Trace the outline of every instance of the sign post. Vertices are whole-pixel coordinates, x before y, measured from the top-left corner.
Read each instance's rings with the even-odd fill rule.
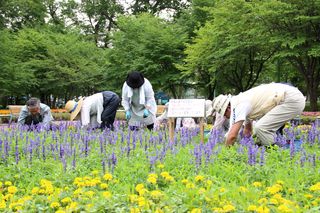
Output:
[[[169,137],[171,142],[173,142],[174,138],[174,118],[180,117],[182,118],[186,118],[193,117],[200,118],[200,140],[203,144],[204,140],[204,127],[205,105],[205,99],[170,99],[168,108],[169,128]]]

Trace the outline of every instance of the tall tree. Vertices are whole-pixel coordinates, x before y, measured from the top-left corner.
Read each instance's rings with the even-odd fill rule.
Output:
[[[176,64],[180,63],[183,56],[184,43],[187,37],[184,31],[178,26],[165,21],[148,14],[142,14],[138,16],[121,17],[118,23],[119,31],[115,32],[112,42],[114,47],[110,53],[111,67],[114,71],[114,75],[109,75],[110,82],[114,82],[116,86],[119,86],[119,82],[123,82],[128,72],[135,69],[143,72],[152,82],[156,90],[161,89],[168,91],[175,97],[180,96],[178,88],[183,86],[183,82],[180,75],[180,71],[177,69]]]
[[[318,93],[320,81],[320,0],[309,0],[308,2],[301,0],[276,0],[270,1],[264,0],[259,4],[258,17],[257,21],[264,32],[268,41],[279,48],[278,57],[289,61],[299,72],[303,76],[304,80],[310,100],[311,110],[315,111],[318,110],[317,103]]]

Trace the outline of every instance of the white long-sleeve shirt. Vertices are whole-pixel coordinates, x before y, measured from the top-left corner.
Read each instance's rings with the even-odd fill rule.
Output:
[[[101,124],[102,123],[101,119],[101,115],[103,111],[103,94],[101,93],[97,93],[87,97],[83,100],[83,103],[81,109],[81,122],[82,126],[86,126],[90,124],[90,126],[95,127]]]

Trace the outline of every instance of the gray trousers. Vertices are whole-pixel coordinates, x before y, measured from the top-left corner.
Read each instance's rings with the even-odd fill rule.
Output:
[[[256,143],[262,145],[270,145],[274,143],[274,139],[276,135],[276,131],[283,125],[287,122],[294,118],[298,115],[304,110],[305,104],[305,98],[301,92],[297,88],[293,87],[287,90],[285,94],[284,101],[275,107],[267,113],[259,120],[258,120],[254,126],[254,138],[256,135]]]

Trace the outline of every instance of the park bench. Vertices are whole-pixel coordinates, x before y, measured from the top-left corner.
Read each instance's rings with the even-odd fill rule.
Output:
[[[8,105],[9,113],[0,114],[1,121],[2,119],[3,118],[7,118],[9,121],[9,126],[12,123],[13,119],[18,118],[20,113],[21,109],[24,105]]]

